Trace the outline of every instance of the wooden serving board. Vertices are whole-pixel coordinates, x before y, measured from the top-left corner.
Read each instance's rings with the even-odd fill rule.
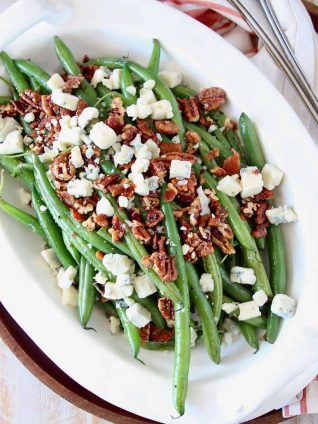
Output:
[[[107,402],[89,391],[77,383],[66,374],[50,360],[13,319],[0,302],[0,336],[8,347],[30,372],[56,393],[71,403],[84,410],[94,415],[117,424],[132,424],[157,423],[154,421],[148,420],[126,411]],[[251,424],[277,424],[283,420],[280,411],[274,411],[254,420],[248,422]]]

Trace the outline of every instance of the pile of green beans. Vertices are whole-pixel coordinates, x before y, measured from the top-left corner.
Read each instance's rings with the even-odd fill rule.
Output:
[[[139,90],[145,81],[154,80],[155,84],[153,90],[158,99],[170,101],[173,113],[172,121],[177,125],[182,150],[186,150],[185,131],[193,131],[200,136],[199,151],[198,155],[204,166],[194,163],[193,168],[196,178],[204,188],[212,190],[227,213],[227,220],[234,234],[233,246],[238,246],[236,254],[229,258],[223,258],[219,249],[215,247],[214,252],[202,258],[197,266],[187,261],[183,255],[178,223],[173,213],[183,207],[175,201],[167,201],[165,195],[167,184],[162,184],[160,202],[169,256],[175,259],[177,278],[175,282],[164,282],[153,269],[145,267],[143,259],[149,255],[148,247],[135,238],[129,226],[128,216],[110,193],[97,192],[100,198],[104,197],[111,203],[115,214],[125,226],[125,234],[121,241],[115,242],[106,228],[90,231],[74,218],[69,208],[60,200],[47,175],[47,169],[34,152],[27,151],[20,157],[0,155],[0,165],[16,178],[31,192],[34,215],[26,212],[9,203],[0,196],[0,210],[37,233],[53,251],[64,269],[74,267],[78,272],[74,283],[78,290],[78,316],[82,327],[87,329],[95,305],[99,306],[107,316],[118,317],[127,337],[133,357],[139,360],[140,349],[157,350],[174,350],[173,385],[173,396],[174,406],[180,415],[184,415],[191,355],[191,325],[198,329],[209,358],[217,365],[220,361],[220,347],[226,314],[221,308],[224,303],[242,303],[252,301],[253,291],[263,290],[269,298],[286,290],[286,271],[284,245],[280,227],[273,225],[269,226],[266,239],[253,239],[249,222],[240,218],[240,205],[237,199],[229,196],[217,189],[218,179],[210,171],[232,155],[233,148],[239,153],[242,166],[256,166],[261,170],[265,164],[265,159],[256,130],[250,118],[244,112],[239,119],[240,138],[233,126],[228,126],[225,114],[219,109],[206,113],[215,127],[208,130],[198,123],[185,121],[179,109],[178,100],[196,96],[197,92],[182,84],[171,88],[158,76],[160,65],[161,47],[158,40],[153,40],[151,55],[147,67],[126,58],[99,57],[79,66],[69,47],[56,35],[54,41],[55,50],[59,61],[67,75],[81,75],[84,66],[95,65],[104,66],[110,69],[121,69],[120,88],[112,91],[101,83],[94,88],[85,78],[74,93],[90,106],[98,107],[100,120],[105,120],[114,98],[119,97],[126,107],[136,104]],[[126,312],[127,305],[122,301],[109,301],[102,303],[94,281],[96,272],[102,272],[110,283],[116,280],[96,254],[118,253],[131,257],[140,269],[150,278],[157,288],[156,294],[140,299],[134,290],[131,299],[141,304],[151,313],[151,323],[158,329],[165,331],[168,324],[158,308],[158,299],[165,296],[174,303],[174,337],[167,342],[141,341],[139,329],[129,321]],[[14,60],[3,50],[0,55],[10,82],[6,82],[13,96],[0,96],[0,105],[6,105],[15,100],[28,88],[43,94],[51,93],[47,83],[51,75],[30,60],[20,59]],[[266,341],[274,343],[278,335],[280,318],[271,312],[270,306],[261,308],[261,316],[244,321],[238,320],[239,310],[235,310],[229,316],[237,323],[245,340],[256,352],[259,348],[258,329],[266,329]],[[229,274],[229,268],[240,264],[254,270],[256,282],[252,289],[231,281]],[[126,177],[102,151],[100,159],[101,170],[106,175],[117,174],[120,179]],[[203,293],[198,272],[212,275],[214,286],[212,293]],[[144,209],[140,196],[135,194],[133,201],[144,221],[148,212]],[[260,251],[266,249],[268,254],[270,275],[268,279]],[[25,135],[32,135],[32,125],[27,124],[21,115],[20,120]],[[207,156],[212,149],[218,149],[220,155],[211,161]],[[194,307],[200,323],[191,322],[190,313]],[[173,142],[168,134],[161,134],[164,143]],[[148,122],[152,129],[154,125],[149,118]],[[124,123],[133,123],[129,118]]]

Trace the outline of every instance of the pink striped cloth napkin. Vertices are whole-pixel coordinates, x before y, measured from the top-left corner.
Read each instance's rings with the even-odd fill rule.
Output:
[[[264,48],[236,10],[225,0],[159,0],[182,11],[223,36],[228,41],[245,54],[265,73],[288,100],[302,120],[314,139],[318,140],[316,128],[305,108],[298,99],[294,90],[286,80],[284,76],[274,63]],[[298,59],[302,66],[309,80],[318,94],[318,67],[314,65],[318,58],[318,50],[317,35],[312,26],[310,18],[300,0],[272,0],[272,4]],[[287,405],[282,408],[283,417],[287,418],[298,415],[318,413],[318,376]]]

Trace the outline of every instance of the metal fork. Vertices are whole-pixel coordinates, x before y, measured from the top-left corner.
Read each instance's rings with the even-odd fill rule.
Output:
[[[262,0],[249,2],[238,0],[228,0],[240,13],[252,29],[258,36],[276,63],[286,75],[301,97],[304,103],[310,112],[318,125],[318,100],[311,87],[295,56],[283,31],[273,9],[268,0]]]

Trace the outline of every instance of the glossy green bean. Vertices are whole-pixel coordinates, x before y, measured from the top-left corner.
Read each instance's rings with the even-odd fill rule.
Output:
[[[141,348],[148,350],[155,351],[171,351],[175,349],[175,343],[174,341],[162,342],[158,342],[148,341],[150,342],[145,342],[141,344]]]
[[[247,159],[245,149],[241,141],[234,130],[230,128],[226,128],[223,133],[232,147],[240,154],[240,158],[242,163],[247,163]]]
[[[7,96],[0,96],[0,105],[5,105],[10,103],[13,99],[11,97]]]
[[[81,74],[81,70],[76,61],[72,53],[66,44],[57,36],[55,36],[54,39],[55,48],[57,56],[61,64],[66,72],[71,75],[77,75]],[[80,88],[76,89],[75,92],[78,96],[83,98],[90,106],[94,106],[98,99],[97,95],[93,87],[85,80],[83,80]]]
[[[225,123],[225,116],[223,112],[219,110],[213,110],[208,113],[208,114],[213,120],[215,124],[219,127],[223,127]]]
[[[24,74],[36,81],[40,86],[41,87],[47,90],[48,90],[47,83],[46,85],[47,82],[50,78],[50,74],[49,74],[44,70],[30,60],[19,59],[14,61],[19,70]]]
[[[223,146],[226,146],[229,151],[231,151],[231,146],[229,142],[220,129],[216,129],[214,132],[214,135]]]
[[[148,309],[151,314],[151,320],[155,325],[157,327],[161,329],[165,329],[166,328],[166,324],[164,319],[158,308],[157,302],[156,301],[153,297],[149,296],[145,298],[139,298],[137,294],[135,292],[131,295],[132,299],[139,303],[147,309]]]
[[[196,91],[192,89],[185,86],[179,85],[171,89],[174,95],[179,98],[186,98],[191,97],[196,95]]]
[[[128,256],[131,256],[131,252],[128,248],[127,244],[126,243],[122,241],[114,243],[111,235],[105,228],[100,228],[97,232],[97,234],[101,236],[104,239],[115,246],[115,247],[123,253]]]
[[[134,83],[127,64],[126,63],[123,67],[121,77],[121,89],[123,97],[124,104],[126,107],[136,103],[138,101],[137,100],[136,96],[128,92],[127,89],[129,87],[134,87]]]
[[[79,275],[78,298],[78,310],[80,321],[83,327],[86,328],[88,322],[91,317],[95,301],[96,295],[96,291],[93,285],[95,272],[93,266],[82,255],[80,263]]]
[[[208,353],[211,359],[216,363],[220,363],[220,341],[217,329],[215,318],[213,314],[211,306],[208,301],[202,290],[196,271],[193,265],[187,262],[186,263],[187,279],[189,286],[190,297],[194,304],[198,313],[202,327],[203,333],[204,342]]]
[[[214,289],[211,296],[214,318],[215,316],[215,322],[218,323],[221,315],[222,306],[223,290],[222,278],[220,272],[219,266],[216,257],[214,253],[203,257],[203,263],[205,272],[211,274],[214,282]]]
[[[100,166],[103,172],[108,175],[115,174],[119,174],[122,178],[125,177],[125,174],[124,174],[115,166],[113,162],[109,160],[105,160],[103,154],[101,156]]]
[[[23,163],[20,159],[5,155],[0,155],[0,163],[4,169],[5,169],[9,172],[11,176],[17,176],[24,186],[30,190],[32,190],[34,179],[33,172],[27,169],[23,168],[19,168]]]
[[[6,52],[2,51],[0,54],[0,57],[4,65],[5,69],[13,84],[13,85],[19,94],[29,88],[29,85],[27,81],[24,76],[16,66],[14,62]]]
[[[98,304],[103,310],[107,316],[111,316],[118,317],[118,314],[116,309],[114,305],[114,302],[108,301],[104,302],[99,302]]]
[[[122,58],[104,57],[97,57],[99,58],[92,59],[85,63],[84,66],[96,65],[100,66],[104,66],[110,69],[122,68],[123,66],[127,61],[126,59]]]
[[[72,239],[68,237],[68,235],[64,232],[62,232],[62,235],[64,243],[67,249],[78,265],[80,264],[81,256],[78,250],[74,247],[72,243]]]
[[[245,148],[247,156],[248,163],[251,165],[256,166],[260,169],[262,169],[266,162],[259,140],[257,136],[256,130],[254,125],[248,116],[244,113],[242,113],[239,120],[239,124],[240,132]]]
[[[119,307],[117,303],[116,308],[116,310],[123,327],[125,333],[128,339],[131,349],[134,358],[137,358],[140,350],[140,337],[138,328],[133,325],[128,319],[127,317],[125,308]]]
[[[184,414],[186,397],[188,385],[188,377],[190,362],[191,347],[190,346],[190,310],[189,291],[184,259],[181,246],[180,238],[170,203],[165,201],[164,195],[166,187],[163,185],[161,199],[161,207],[165,216],[164,223],[167,237],[169,241],[169,251],[170,255],[175,257],[178,276],[176,282],[182,297],[182,305],[179,303],[175,305],[175,349],[173,381],[173,397],[176,410],[182,415]]]
[[[257,335],[257,329],[250,324],[246,322],[242,321],[237,321],[237,323],[241,331],[243,336],[249,345],[257,351],[259,350],[259,341]]]
[[[160,43],[158,39],[153,39],[153,42],[152,51],[148,66],[148,69],[156,75],[158,74],[160,63],[161,48]]]
[[[59,227],[57,226],[48,209],[44,210],[40,210],[44,203],[35,188],[34,188],[32,192],[32,204],[37,216],[39,222],[44,232],[49,245],[54,251],[57,257],[65,270],[70,266],[77,267],[77,265],[75,261],[67,249],[64,243],[62,235]]]

